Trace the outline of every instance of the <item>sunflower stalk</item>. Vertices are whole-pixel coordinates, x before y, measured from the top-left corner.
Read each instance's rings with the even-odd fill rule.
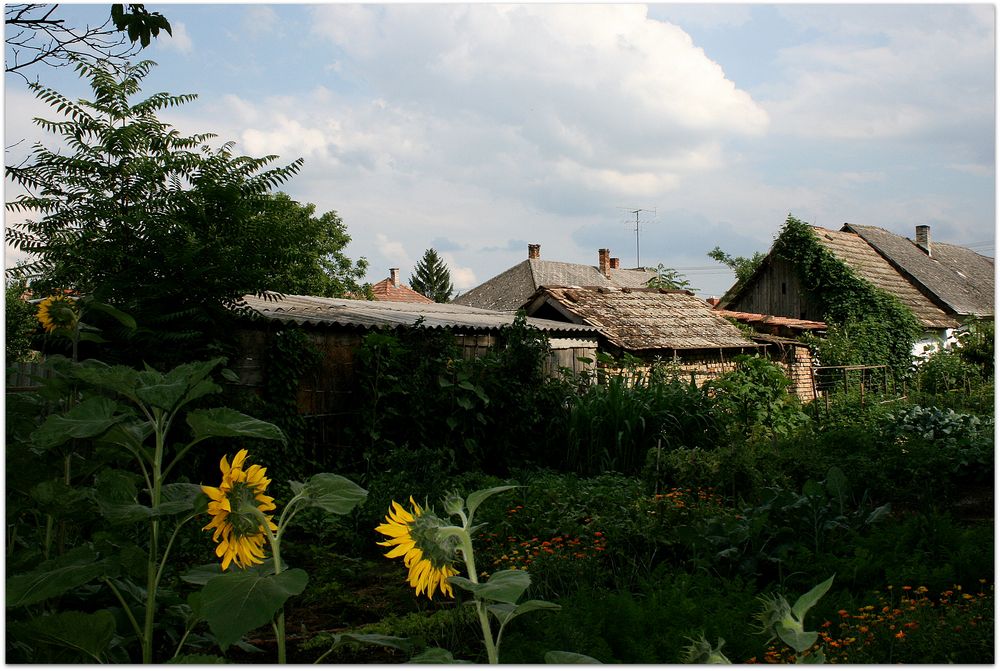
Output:
[[[477,595],[475,598],[477,614],[481,627],[489,664],[498,664],[498,641],[494,640],[485,601]],[[460,549],[465,562],[467,574],[473,583],[478,583],[478,578],[471,538],[467,529],[462,529],[459,537],[461,541]]]

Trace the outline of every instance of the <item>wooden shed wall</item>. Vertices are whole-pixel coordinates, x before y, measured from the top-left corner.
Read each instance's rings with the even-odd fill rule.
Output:
[[[725,307],[729,310],[820,321],[825,318],[819,306],[809,299],[793,265],[787,261],[777,258],[772,258],[756,277],[752,284],[748,285],[739,298]]]

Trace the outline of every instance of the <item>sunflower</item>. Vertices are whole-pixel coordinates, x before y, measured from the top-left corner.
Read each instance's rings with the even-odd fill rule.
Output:
[[[51,333],[60,328],[71,329],[75,327],[79,319],[79,315],[75,301],[65,296],[50,296],[40,301],[37,318],[47,333]]]
[[[263,512],[270,511],[276,508],[273,498],[264,493],[271,480],[265,477],[266,469],[258,465],[252,465],[244,470],[244,463],[248,456],[247,450],[243,449],[236,454],[231,466],[224,455],[220,463],[222,481],[219,487],[202,486],[202,490],[211,498],[207,509],[214,519],[203,530],[215,529],[212,541],[217,542],[216,555],[222,559],[222,569],[226,570],[232,561],[242,569],[254,564],[263,563],[264,554],[265,530],[253,508]],[[266,516],[266,522],[272,532],[279,528],[271,521],[271,516]]]
[[[437,539],[437,530],[444,524],[431,511],[425,511],[410,497],[413,508],[412,513],[394,501],[385,522],[374,529],[390,538],[377,544],[393,548],[384,555],[391,558],[402,557],[404,565],[409,571],[408,578],[417,595],[424,591],[428,598],[432,598],[435,591],[440,588],[441,593],[451,597],[453,593],[451,585],[447,581],[448,577],[459,574],[450,564],[455,552],[455,545],[447,540],[444,544]]]

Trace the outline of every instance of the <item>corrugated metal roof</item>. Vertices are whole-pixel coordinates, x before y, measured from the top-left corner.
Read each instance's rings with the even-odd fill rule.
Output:
[[[753,348],[758,346],[743,335],[740,330],[717,313],[704,301],[687,292],[645,288],[569,287],[541,287],[531,299],[528,311],[533,314],[545,304],[556,303],[555,308],[571,314],[585,323],[596,327],[614,345],[626,350],[672,349],[677,350],[731,348]]]
[[[481,309],[461,305],[430,303],[425,304],[388,301],[372,301],[293,295],[286,295],[273,301],[247,294],[244,299],[249,306],[266,318],[303,324],[350,327],[364,329],[391,329],[403,326],[411,326],[423,318],[422,327],[472,331],[493,331],[513,323],[515,314]],[[546,333],[572,333],[580,335],[596,334],[596,330],[588,326],[529,318],[528,324]]]
[[[873,247],[895,267],[957,315],[994,316],[995,307],[995,273],[993,260],[966,248],[946,243],[931,241],[930,256],[912,240],[878,227],[845,223],[842,230],[856,233]]]
[[[645,287],[648,280],[656,274],[652,271],[627,269],[610,269],[610,278],[604,276],[596,266],[538,259],[527,259],[454,299],[452,303],[496,310],[514,311],[521,307],[540,286]]]
[[[863,238],[854,232],[846,231],[834,231],[818,227],[812,227],[820,243],[864,279],[895,297],[908,308],[925,327],[936,328],[947,328],[957,326],[957,322],[932,302],[902,275]]]

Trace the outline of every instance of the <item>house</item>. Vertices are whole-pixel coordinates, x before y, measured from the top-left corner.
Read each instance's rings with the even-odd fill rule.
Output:
[[[540,258],[540,244],[529,244],[527,259],[454,299],[451,303],[500,311],[516,311],[542,286],[628,287],[633,288],[645,287],[648,281],[655,276],[655,272],[643,269],[622,269],[618,257],[611,257],[609,249],[599,249],[597,266],[544,260]]]
[[[391,268],[389,277],[371,286],[375,301],[388,301],[412,303],[434,303],[434,301],[426,296],[415,291],[400,282],[398,268]]]
[[[932,243],[930,225],[920,225],[915,227],[915,239],[911,240],[877,227],[852,224],[845,224],[841,231],[850,231],[862,238],[924,295],[950,316],[962,322],[970,318],[994,318],[995,294],[995,264],[993,259],[957,245],[939,242]]]
[[[672,364],[683,374],[699,385],[735,368],[734,356],[741,354],[778,353],[774,358],[779,361],[796,384],[794,390],[803,399],[812,399],[811,359],[805,346],[786,352],[766,342],[755,342],[691,292],[653,288],[545,286],[538,289],[524,305],[526,314],[533,317],[592,326],[599,330],[600,350],[617,355],[627,353],[642,360],[646,367],[658,361]]]
[[[263,379],[263,361],[276,324],[294,324],[303,327],[323,359],[310,380],[305,382],[299,393],[299,410],[306,415],[320,415],[338,412],[341,408],[350,406],[355,354],[365,336],[373,331],[415,328],[444,330],[452,333],[465,358],[480,356],[496,343],[502,328],[513,324],[515,314],[448,304],[375,301],[291,295],[269,298],[246,295],[243,300],[258,318],[246,321],[239,334],[241,355],[231,368],[240,376],[240,385],[258,387]],[[529,318],[526,323],[544,333],[549,340],[550,356],[545,368],[554,373],[564,366],[582,371],[585,365],[579,358],[594,358],[597,346],[597,330],[589,326]]]
[[[913,353],[919,355],[943,342],[948,342],[963,319],[973,315],[993,318],[993,260],[956,245],[936,243],[931,247],[929,227],[919,226],[914,241],[877,227],[845,224],[839,231],[811,227],[819,243],[864,280],[895,297],[915,316],[924,329],[923,336],[914,344]],[[820,322],[825,318],[821,305],[813,299],[799,277],[794,260],[778,255],[773,248],[745,285],[728,293],[716,307],[718,309]]]

